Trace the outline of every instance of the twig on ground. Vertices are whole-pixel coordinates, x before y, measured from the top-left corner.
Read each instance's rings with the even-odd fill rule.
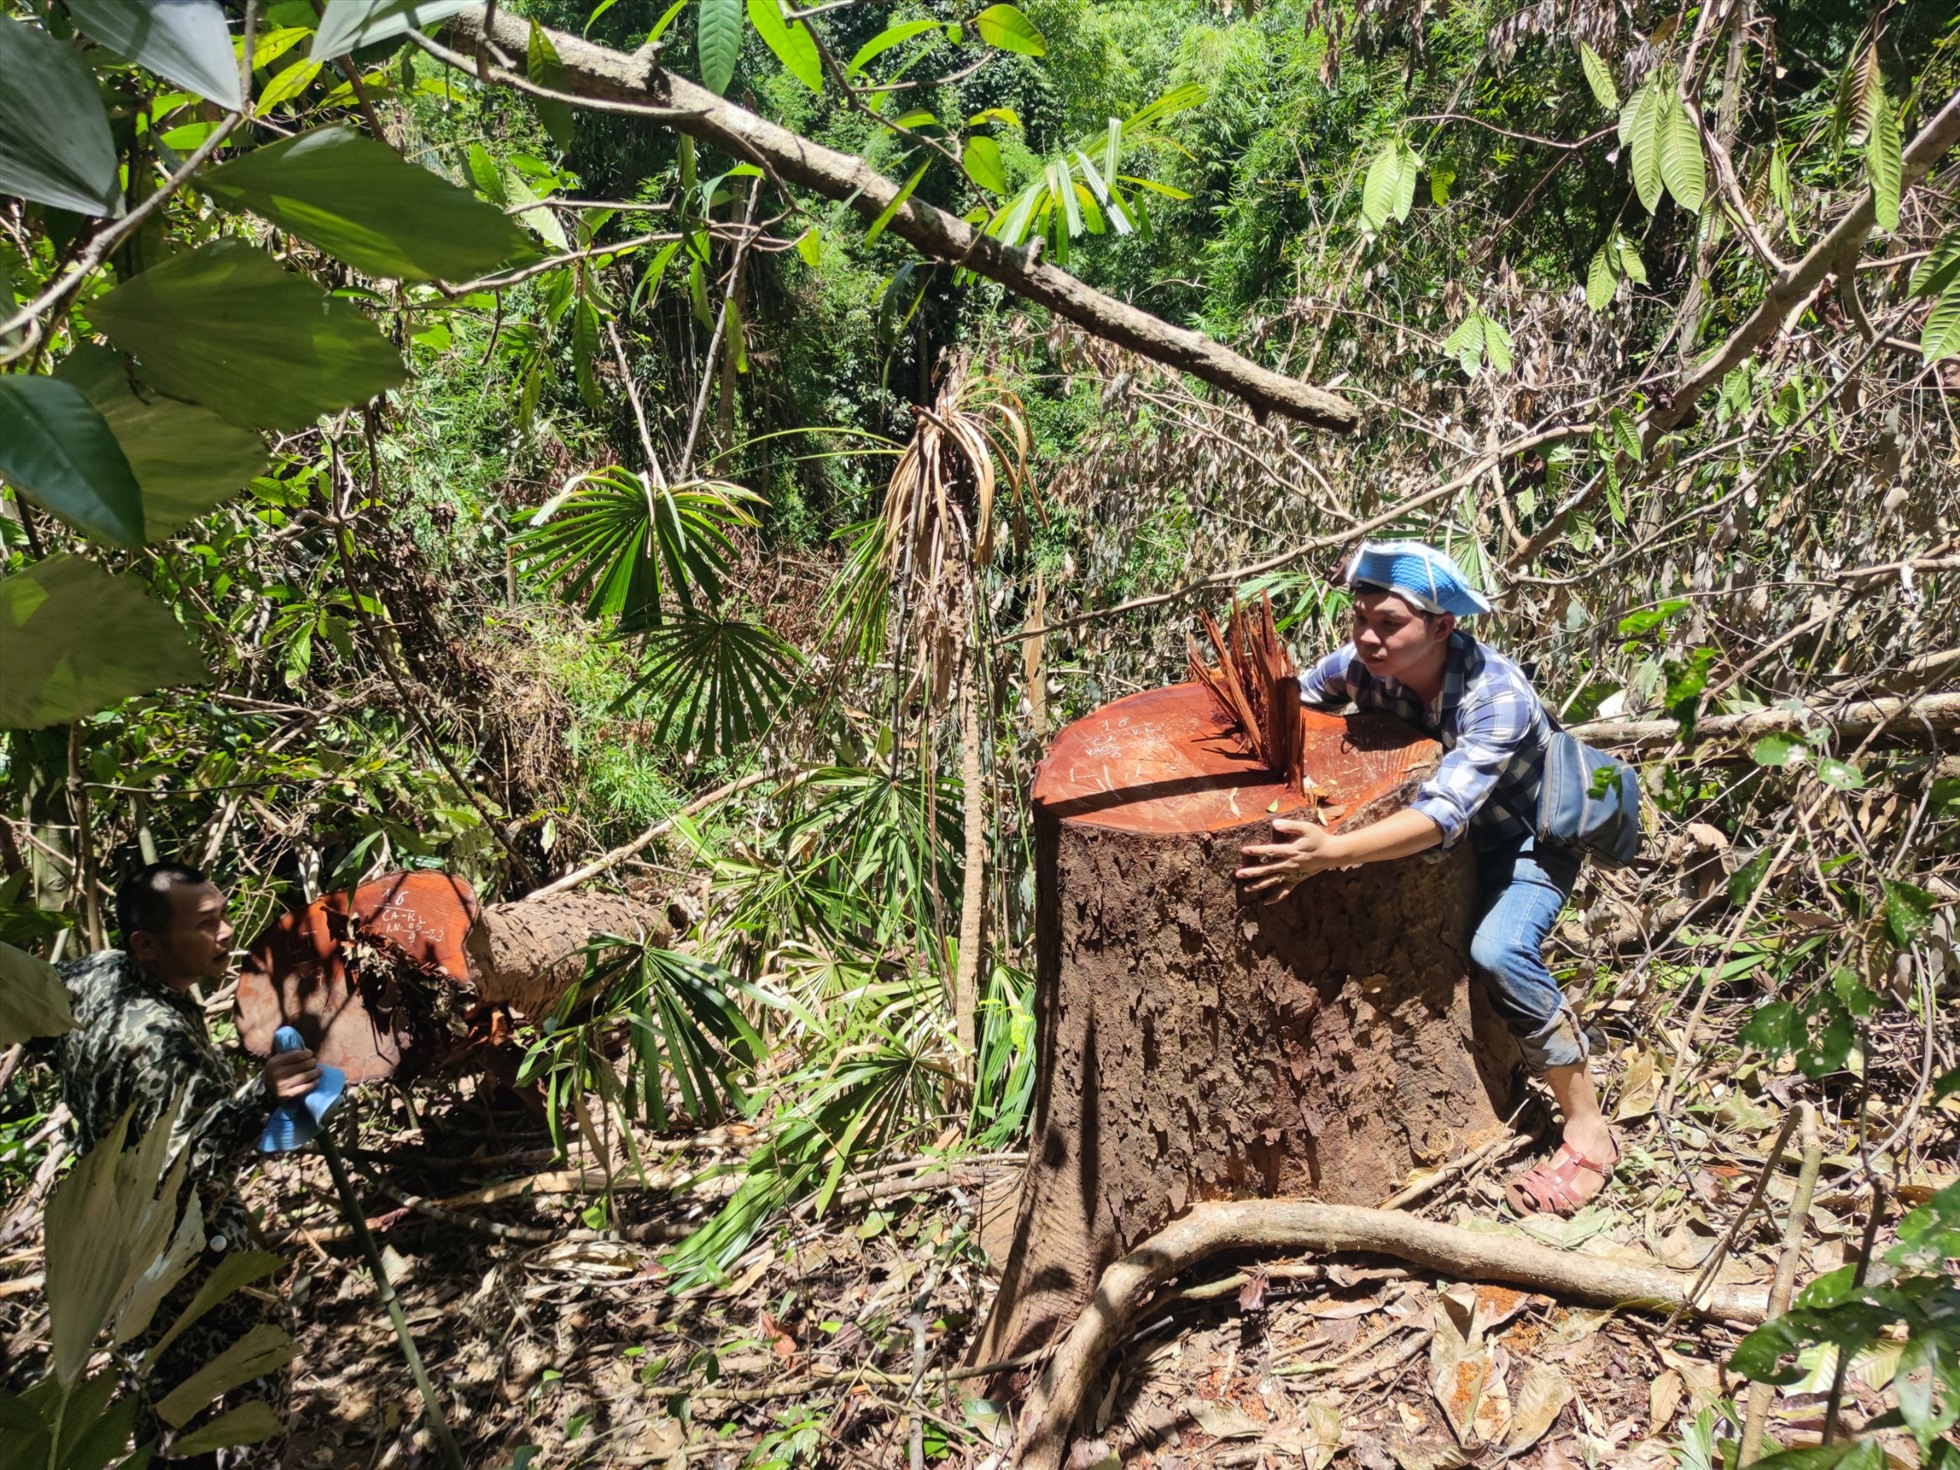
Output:
[[[1822,1161],[1822,1149],[1815,1106],[1807,1101],[1799,1105],[1803,1160],[1783,1233],[1782,1250],[1768,1300],[1767,1320],[1781,1316],[1788,1307],[1792,1295],[1806,1227]],[[1774,1394],[1773,1384],[1758,1382],[1750,1385],[1747,1398],[1747,1412],[1737,1463],[1746,1467],[1760,1457],[1769,1408]]]
[[[1785,1146],[1800,1116],[1801,1109],[1793,1109],[1786,1114],[1750,1194],[1724,1234],[1703,1262],[1695,1278],[1694,1290],[1686,1300],[1691,1301],[1714,1280],[1744,1226],[1764,1196],[1769,1178],[1775,1171]],[[1669,1316],[1665,1330],[1671,1331],[1687,1309],[1686,1301]]]
[[[1533,1141],[1529,1135],[1519,1135],[1509,1131],[1523,1105],[1507,1122],[1507,1131],[1423,1178],[1408,1185],[1388,1197],[1377,1207],[1384,1210],[1398,1210],[1423,1199],[1442,1185],[1500,1155],[1505,1157]]]
[[[1859,1257],[1854,1268],[1853,1289],[1864,1286],[1875,1249],[1877,1232],[1884,1212],[1886,1192],[1883,1180],[1875,1177],[1871,1180],[1873,1195],[1861,1242]],[[1833,1444],[1840,1416],[1845,1387],[1851,1356],[1840,1349],[1827,1402],[1821,1433],[1821,1444]]]

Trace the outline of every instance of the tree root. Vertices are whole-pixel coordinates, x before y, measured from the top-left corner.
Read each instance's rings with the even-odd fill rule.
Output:
[[[1766,1313],[1766,1292],[1760,1287],[1716,1286],[1691,1299],[1692,1279],[1685,1273],[1563,1251],[1513,1237],[1473,1232],[1391,1211],[1305,1202],[1261,1200],[1199,1204],[1104,1271],[1094,1296],[1040,1376],[1021,1416],[1015,1463],[1020,1470],[1058,1470],[1088,1391],[1107,1358],[1124,1341],[1157,1285],[1200,1261],[1223,1250],[1251,1248],[1387,1254],[1456,1278],[1508,1282],[1584,1303],[1668,1310],[1682,1307],[1697,1315],[1740,1323],[1759,1323]]]

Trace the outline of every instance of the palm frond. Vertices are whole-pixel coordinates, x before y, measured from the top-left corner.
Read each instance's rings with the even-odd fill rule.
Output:
[[[802,659],[795,647],[763,625],[716,610],[689,610],[666,616],[643,631],[643,663],[639,674],[619,703],[644,696],[657,707],[655,737],[705,755],[732,750],[770,723]]]

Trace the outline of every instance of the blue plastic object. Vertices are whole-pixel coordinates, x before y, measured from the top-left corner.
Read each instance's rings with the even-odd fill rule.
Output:
[[[345,1073],[341,1069],[321,1064],[319,1068],[320,1080],[304,1098],[282,1101],[274,1108],[258,1143],[260,1153],[280,1153],[294,1151],[303,1147],[319,1134],[324,1119],[342,1098],[346,1083]],[[274,1053],[285,1053],[304,1048],[304,1039],[294,1027],[281,1026],[274,1035]]]

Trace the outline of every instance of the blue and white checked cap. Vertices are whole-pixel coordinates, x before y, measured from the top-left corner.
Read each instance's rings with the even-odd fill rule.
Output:
[[[1474,587],[1454,558],[1432,546],[1414,541],[1364,542],[1349,563],[1345,578],[1349,585],[1365,584],[1394,592],[1424,611],[1466,617],[1489,612],[1492,606],[1484,594]]]

